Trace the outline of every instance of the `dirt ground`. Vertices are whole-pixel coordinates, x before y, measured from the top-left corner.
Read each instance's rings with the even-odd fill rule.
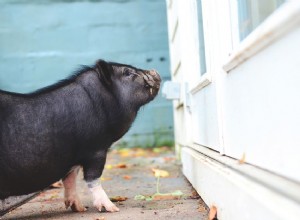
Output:
[[[64,207],[63,188],[54,188],[42,193],[34,199],[30,201],[0,218],[2,220],[38,220],[42,219],[69,220],[81,220],[85,219],[92,220],[114,220],[137,219],[149,220],[160,219],[165,219],[208,220],[208,209],[199,196],[181,173],[181,169],[179,163],[175,158],[174,153],[168,148],[155,148],[153,149],[129,149],[113,150],[109,153],[105,169],[101,179],[102,185],[111,199],[116,201],[117,206],[120,208],[120,212],[115,213],[99,212],[93,207],[91,195],[85,183],[82,179],[82,174],[78,180],[78,191],[83,203],[87,207],[87,211],[82,213],[75,213]]]

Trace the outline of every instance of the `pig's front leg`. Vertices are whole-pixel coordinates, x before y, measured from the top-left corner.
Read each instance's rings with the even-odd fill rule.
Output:
[[[89,158],[89,160],[85,162],[83,166],[84,172],[84,177],[93,196],[93,205],[101,212],[102,207],[103,207],[109,212],[118,212],[119,208],[111,202],[109,198],[106,193],[102,187],[99,179],[102,174],[103,169],[105,164],[107,151],[102,151],[97,153],[91,158]]]
[[[74,167],[63,180],[63,183],[65,191],[64,190],[65,204],[66,208],[71,207],[72,211],[77,212],[82,212],[86,211],[86,209],[82,204],[78,196],[76,189],[76,181],[77,175],[79,171],[80,167],[78,166],[76,167]]]
[[[119,209],[116,205],[112,203],[104,190],[101,185],[99,181],[95,184],[91,182],[88,182],[89,187],[92,193],[94,201],[93,203],[96,208],[101,212],[102,207],[103,207],[109,212],[118,212],[119,210]]]

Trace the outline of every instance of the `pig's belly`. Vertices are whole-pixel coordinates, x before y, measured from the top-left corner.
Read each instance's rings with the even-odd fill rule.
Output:
[[[0,167],[0,198],[15,195],[22,195],[27,194],[41,190],[49,186],[56,181],[64,177],[72,167],[72,162],[70,158],[62,157],[55,158],[55,154],[49,157],[45,158],[28,159],[24,158],[17,160],[12,161],[11,158],[6,161],[1,160]]]

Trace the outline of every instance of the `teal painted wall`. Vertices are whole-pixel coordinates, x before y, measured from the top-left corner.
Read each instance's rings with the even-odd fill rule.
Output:
[[[165,1],[161,0],[88,0],[0,0],[0,89],[17,92],[29,92],[53,83],[68,76],[82,64],[93,64],[95,60],[100,58],[110,61],[121,62],[147,69],[154,68],[158,70],[165,81],[170,78],[169,65]],[[173,121],[171,104],[159,96],[155,101],[143,108],[129,133],[122,140],[121,145],[134,146],[146,146],[159,145],[173,141]]]

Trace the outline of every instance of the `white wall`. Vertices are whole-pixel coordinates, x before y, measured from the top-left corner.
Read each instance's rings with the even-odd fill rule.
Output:
[[[196,5],[196,0],[179,1],[167,1],[168,9],[169,33],[172,79],[182,84],[182,95],[180,100],[175,102],[174,112],[183,120],[177,119],[176,134],[178,142],[188,145],[194,143],[214,149],[223,154],[239,159],[246,154],[246,161],[284,176],[300,181],[300,173],[295,170],[300,168],[300,161],[297,156],[300,152],[300,136],[298,132],[300,128],[300,103],[298,99],[300,92],[300,77],[298,65],[298,58],[300,54],[300,24],[294,21],[300,18],[290,15],[280,26],[286,26],[291,22],[296,24],[276,38],[270,36],[276,29],[282,13],[291,13],[291,6],[285,5],[264,23],[260,29],[255,30],[249,38],[258,38],[251,42],[241,42],[252,48],[258,48],[256,52],[251,55],[247,50],[243,50],[243,44],[235,46],[233,35],[230,5],[223,1],[202,1],[206,52],[207,72],[201,76],[199,65],[199,44]],[[227,66],[236,61],[247,53],[249,57],[232,68]],[[263,48],[259,48],[265,40]],[[183,126],[186,132],[181,131]]]
[[[300,73],[298,56],[300,58],[300,28],[299,26],[286,35],[233,70],[224,78],[222,91],[223,117],[225,154],[239,159],[245,153],[247,162],[257,165],[279,174],[295,180],[300,181],[300,162],[299,158],[300,154],[300,88]]]
[[[272,219],[283,219],[284,213],[288,211],[294,215],[300,203],[300,134],[300,70],[299,66],[300,48],[300,3],[296,1],[288,1],[278,9],[241,42],[239,38],[237,16],[237,0],[202,0],[202,6],[205,46],[205,52],[207,71],[203,76],[200,72],[199,37],[196,4],[200,2],[195,0],[167,0],[172,80],[182,84],[180,100],[174,101],[175,135],[178,152],[182,152],[183,171],[193,185],[208,204],[215,204],[221,208],[220,219],[239,219],[231,208],[234,204],[227,197],[235,193],[243,194],[240,202],[244,202],[255,210],[259,206],[264,207],[271,202],[273,197],[279,197],[278,201],[288,201],[281,210],[275,211],[269,205],[264,214]],[[223,158],[233,158],[233,162],[239,166],[245,163],[249,164],[250,168],[245,169],[230,165],[230,170],[238,169],[237,176],[247,176],[247,181],[240,184],[234,184],[227,187],[217,195],[210,190],[215,187],[222,187],[217,181],[229,181],[230,175],[222,175],[217,169],[213,168],[200,158],[210,158],[210,150],[220,153],[212,159],[216,167],[228,167],[228,164],[222,162]],[[272,193],[262,198],[257,195],[252,199],[253,188],[244,187],[249,183],[258,185],[265,193],[271,189]],[[250,211],[248,219],[263,219],[258,217],[261,212]],[[202,180],[201,172],[207,173],[208,179]],[[291,187],[284,188],[286,182],[295,184]],[[254,176],[258,172],[266,172],[262,175]],[[205,166],[209,171],[204,172]],[[276,178],[281,178],[278,182]],[[292,189],[293,193],[288,192]]]

